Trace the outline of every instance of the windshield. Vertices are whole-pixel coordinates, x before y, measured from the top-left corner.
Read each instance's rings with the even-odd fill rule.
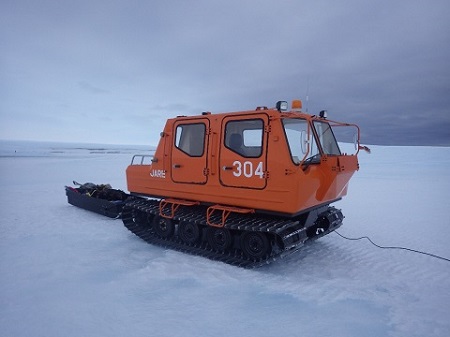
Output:
[[[333,133],[332,129],[329,123],[320,121],[314,121],[314,126],[324,153],[328,155],[341,155],[341,153],[335,137]]]
[[[317,145],[316,141],[312,134],[311,130],[308,130],[308,124],[307,120],[303,119],[283,119],[283,124],[292,159],[294,163],[298,164],[304,159],[310,161],[320,161],[320,152]]]
[[[292,159],[294,163],[298,164],[304,160],[304,163],[319,163],[321,158],[321,152],[315,137],[311,129],[308,130],[308,121],[304,119],[283,119],[283,124]],[[318,121],[314,121],[314,127],[321,145],[324,154],[329,155],[340,155],[341,153],[333,133],[330,125],[326,122]]]

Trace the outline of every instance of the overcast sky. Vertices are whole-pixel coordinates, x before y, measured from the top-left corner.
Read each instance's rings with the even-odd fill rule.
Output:
[[[0,8],[0,138],[38,140],[156,145],[166,119],[180,114],[191,115],[206,111],[218,112],[254,109],[258,105],[274,106],[277,100],[303,99],[304,107],[314,114],[325,108],[332,119],[359,124],[362,130],[362,143],[369,144],[413,145],[450,145],[450,2],[446,0],[380,0],[374,1],[352,0],[259,1],[169,0],[83,0],[79,1],[53,0],[1,0]]]

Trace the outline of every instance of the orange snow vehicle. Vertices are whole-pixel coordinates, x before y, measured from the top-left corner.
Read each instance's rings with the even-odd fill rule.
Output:
[[[357,125],[328,120],[324,110],[317,117],[301,112],[301,101],[293,100],[290,112],[286,101],[278,101],[275,108],[259,107],[251,111],[213,114],[207,111],[197,116],[180,116],[167,120],[154,156],[135,155],[126,172],[128,188],[131,194],[138,197],[130,199],[123,208],[122,219],[127,228],[141,238],[150,243],[244,267],[254,267],[268,263],[295,251],[308,241],[324,236],[341,226],[344,217],[340,210],[329,205],[345,196],[350,178],[359,169],[357,154],[362,147],[359,142],[360,131]],[[342,153],[334,132],[342,127],[351,127],[355,131],[353,154]]]

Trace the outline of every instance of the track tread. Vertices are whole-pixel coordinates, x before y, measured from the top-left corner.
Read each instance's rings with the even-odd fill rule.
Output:
[[[283,242],[283,246],[288,248],[282,248],[274,244],[270,254],[264,258],[253,260],[246,257],[240,249],[233,249],[225,253],[213,250],[205,240],[195,244],[188,244],[182,241],[176,234],[169,238],[164,238],[157,236],[155,232],[147,226],[142,224],[137,223],[133,215],[133,210],[137,210],[152,216],[159,215],[159,200],[151,200],[140,198],[134,198],[126,203],[122,212],[122,219],[125,227],[134,234],[148,243],[207,258],[212,260],[219,261],[232,265],[247,268],[256,268],[273,262],[279,259],[291,254],[299,249],[305,242],[310,240],[306,235],[306,229],[302,228],[298,221],[290,219],[282,219],[272,216],[268,216],[232,213],[227,219],[224,227],[234,231],[256,231],[268,233],[279,238],[273,242]],[[181,221],[186,221],[193,222],[204,228],[208,227],[206,219],[206,207],[202,206],[180,206],[173,219],[177,223]],[[286,236],[290,240],[289,233],[294,230],[298,232],[298,237],[294,244],[285,240]],[[221,215],[213,215],[210,220],[217,223],[221,222]],[[325,235],[340,226],[341,222],[333,228],[321,234],[320,236]]]

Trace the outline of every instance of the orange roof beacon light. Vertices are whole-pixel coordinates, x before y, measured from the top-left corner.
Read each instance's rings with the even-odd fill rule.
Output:
[[[302,107],[302,101],[300,100],[293,100],[292,103],[292,110],[297,111],[301,111]]]
[[[134,196],[123,208],[122,219],[128,229],[146,241],[150,243],[248,268],[263,265],[294,252],[307,242],[320,238],[341,226],[344,217],[341,211],[330,205],[346,196],[350,179],[359,168],[358,157],[359,149],[365,149],[360,144],[358,125],[328,120],[324,110],[317,117],[301,112],[302,105],[300,100],[293,100],[290,112],[287,101],[278,101],[275,108],[261,107],[255,110],[221,113],[204,113],[197,116],[181,116],[167,120],[154,156],[145,160],[146,155],[136,155],[126,170],[128,189]],[[356,136],[354,153],[342,152],[338,129],[349,128]]]

